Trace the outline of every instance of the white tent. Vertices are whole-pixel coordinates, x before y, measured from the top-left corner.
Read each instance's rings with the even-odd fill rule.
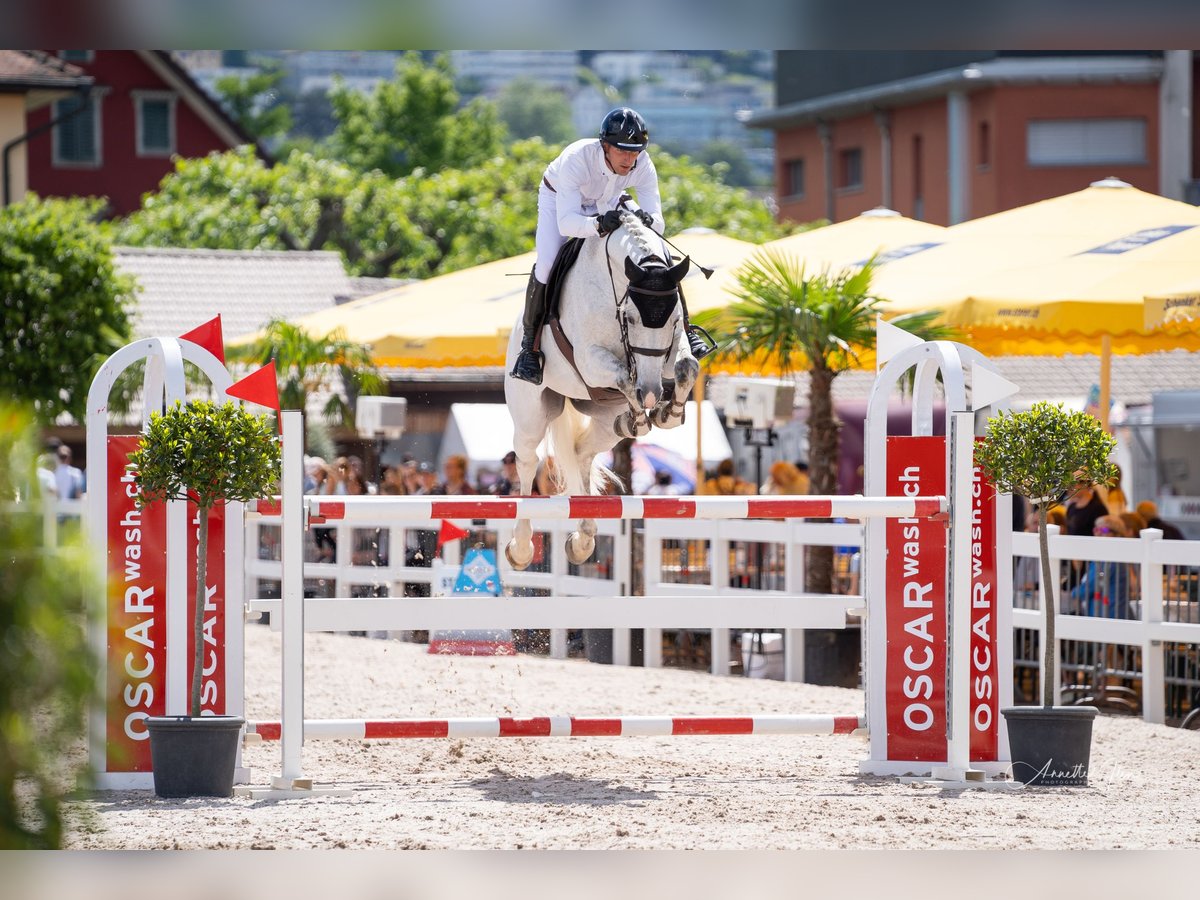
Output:
[[[474,484],[479,475],[499,472],[501,458],[513,448],[514,426],[506,405],[483,403],[454,403],[451,407],[438,458],[439,472],[447,456],[463,453],[468,459],[468,479]],[[686,403],[685,424],[669,430],[654,429],[638,442],[660,446],[676,454],[694,465],[697,454],[696,404],[693,400]],[[710,462],[717,462],[732,456],[732,450],[716,409],[710,401],[703,401],[700,427],[703,458]]]

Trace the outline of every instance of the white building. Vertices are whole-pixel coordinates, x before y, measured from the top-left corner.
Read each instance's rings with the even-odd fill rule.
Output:
[[[550,50],[538,51],[521,50],[509,51],[451,50],[451,62],[458,80],[477,81],[484,95],[494,95],[512,81],[522,78],[530,79],[543,86],[559,89],[570,97],[578,87],[579,52]]]

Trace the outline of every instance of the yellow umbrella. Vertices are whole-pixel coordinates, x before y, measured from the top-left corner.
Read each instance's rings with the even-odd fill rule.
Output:
[[[990,355],[1056,355],[1100,352],[1101,419],[1106,422],[1109,391],[1110,354],[1200,348],[1200,334],[1188,338],[1149,330],[1144,326],[1143,297],[1157,286],[1177,283],[1194,265],[1200,246],[1200,208],[1143,192],[1115,179],[1105,179],[1084,190],[950,227],[945,245],[881,269],[872,289],[888,300],[891,314],[934,308],[943,310],[943,320],[963,331],[965,342]]]
[[[886,264],[934,249],[944,243],[948,229],[942,226],[907,218],[892,210],[877,207],[854,218],[765,243],[762,249],[799,256],[809,273],[823,269],[860,265],[873,255],[877,255],[877,263]]]
[[[1167,290],[1150,293],[1145,297],[1144,312],[1144,326],[1147,330],[1165,327],[1191,330],[1200,320],[1200,279],[1194,277]]]
[[[942,245],[882,267],[873,281],[873,291],[889,300],[889,309],[897,313],[933,308],[946,310],[946,320],[963,329],[972,340],[1002,342],[975,345],[983,352],[992,354],[1090,352],[1091,348],[1044,347],[1039,343],[1061,331],[1061,323],[1036,328],[1043,333],[1034,336],[1036,320],[1028,310],[1014,314],[1013,296],[998,294],[998,285],[1013,284],[1036,268],[1046,290],[1035,296],[1045,302],[1047,295],[1061,300],[1062,287],[1076,284],[1082,273],[1101,270],[1093,264],[1109,256],[1130,258],[1121,253],[1088,253],[1106,245],[1129,239],[1128,248],[1154,245],[1149,239],[1158,230],[1200,224],[1200,208],[1138,190],[1116,179],[1105,179],[1083,190],[966,222],[947,228]],[[999,298],[1008,312],[989,317],[988,312],[1002,307],[980,306],[982,298]],[[1061,265],[1079,256],[1080,260],[1061,270],[1064,274],[1054,289],[1045,283]],[[1103,322],[1084,317],[1094,323],[1093,335],[1105,330]],[[1030,351],[1030,336],[1040,344]],[[1145,330],[1135,322],[1131,330]]]

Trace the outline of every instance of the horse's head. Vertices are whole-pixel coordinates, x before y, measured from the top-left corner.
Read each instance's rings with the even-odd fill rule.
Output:
[[[645,409],[651,409],[663,395],[662,380],[664,369],[670,371],[674,362],[674,354],[682,327],[682,313],[678,285],[688,272],[691,260],[687,259],[673,266],[669,265],[670,256],[659,236],[645,226],[631,213],[623,212],[620,242],[624,254],[623,269],[628,285],[625,295],[618,300],[623,339],[637,386],[637,394]]]

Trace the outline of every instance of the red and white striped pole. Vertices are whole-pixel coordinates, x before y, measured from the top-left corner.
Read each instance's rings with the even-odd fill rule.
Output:
[[[572,717],[568,716],[513,717],[474,717],[422,719],[359,720],[347,719],[305,720],[303,732],[305,740],[334,739],[358,740],[365,739],[504,737],[587,737],[799,734],[820,735],[865,733],[866,717],[857,716],[813,715],[675,716]],[[281,722],[250,722],[246,731],[265,741],[280,740]]]
[[[331,521],[370,521],[377,524],[381,517],[398,521],[423,521],[443,519],[481,519],[502,520],[525,519],[691,519],[870,518],[929,518],[948,513],[947,498],[939,496],[885,496],[881,497],[847,496],[604,496],[427,498],[366,495],[333,498],[305,497],[310,525]],[[257,502],[252,510],[259,515],[279,515],[278,501]]]

